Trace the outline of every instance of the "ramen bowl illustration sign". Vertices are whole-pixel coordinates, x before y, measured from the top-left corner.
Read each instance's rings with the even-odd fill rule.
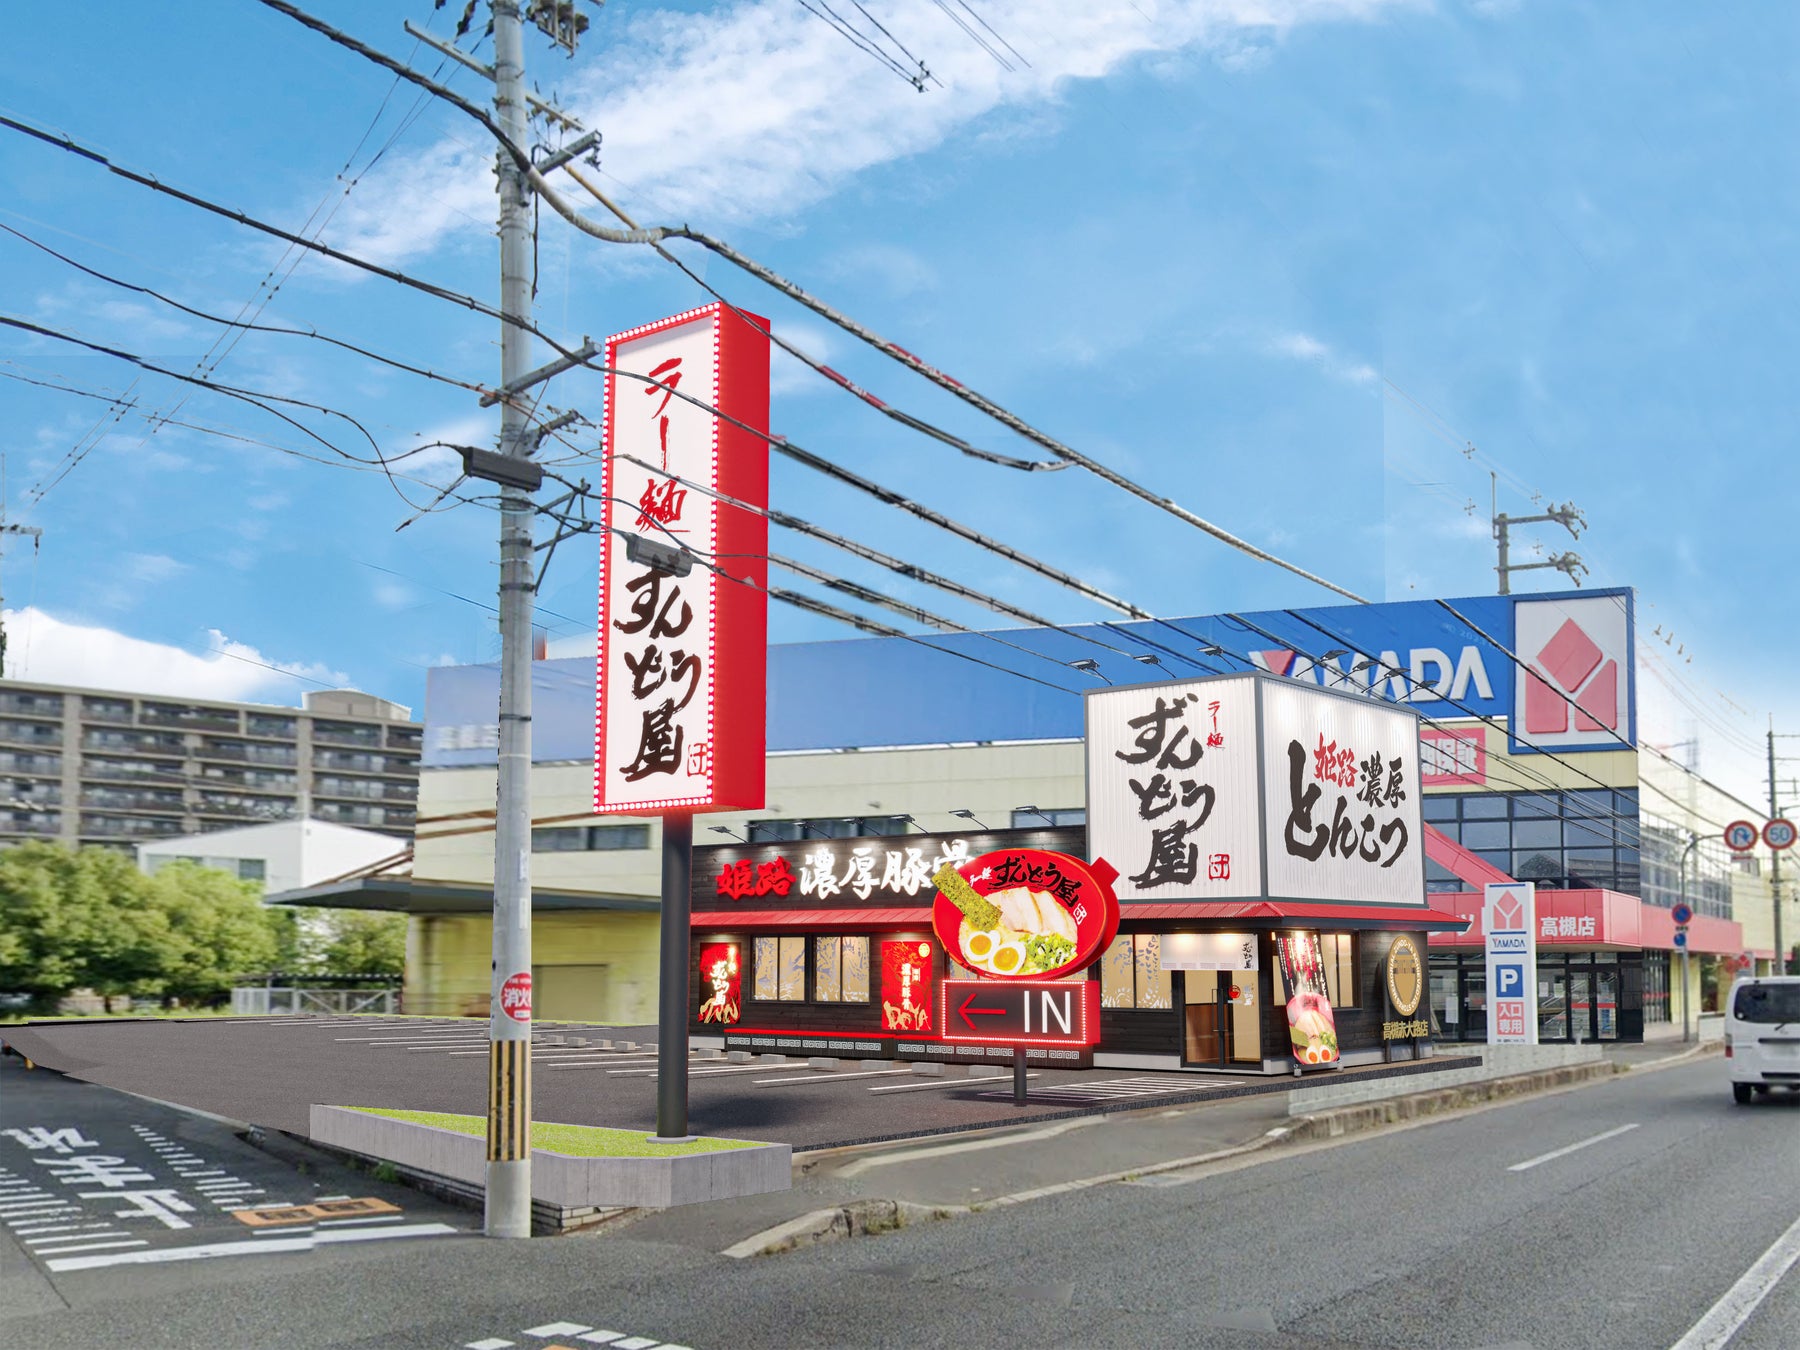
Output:
[[[940,890],[933,907],[933,928],[950,957],[979,976],[1002,979],[1052,979],[1079,971],[1098,959],[1116,934],[1121,912],[1111,884],[1118,872],[1101,858],[1089,864],[1067,854],[1031,849],[1009,849],[984,854],[956,866],[946,865],[932,878]]]

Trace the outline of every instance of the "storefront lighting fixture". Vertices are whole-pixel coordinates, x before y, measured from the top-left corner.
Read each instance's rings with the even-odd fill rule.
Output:
[[[955,809],[948,813],[954,817],[972,822],[976,827],[985,830],[989,828],[976,818],[971,810],[963,809]]]
[[[1133,659],[1143,664],[1152,665],[1160,665],[1160,659],[1155,653],[1147,653],[1145,654],[1135,654]]]
[[[1054,828],[1057,822],[1049,815],[1034,805],[1015,807],[1015,814],[1028,814],[1035,815],[1041,818],[1049,825]]]
[[[1097,661],[1090,658],[1073,661],[1069,663],[1070,667],[1076,670],[1093,675],[1110,685],[1114,683],[1100,672]]]
[[[728,827],[714,825],[710,827],[711,832],[724,834],[740,842],[748,842],[745,837],[739,835]]]
[[[1333,649],[1324,653],[1318,658],[1319,662],[1332,661],[1349,654],[1345,649]]]
[[[1200,655],[1211,657],[1217,657],[1223,655],[1223,648],[1216,644],[1203,644],[1197,648]]]

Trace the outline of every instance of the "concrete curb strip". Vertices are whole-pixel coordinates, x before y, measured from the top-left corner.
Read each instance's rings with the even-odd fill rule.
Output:
[[[994,1198],[972,1206],[936,1206],[874,1198],[813,1211],[749,1237],[720,1252],[734,1259],[782,1254],[805,1246],[898,1229],[912,1223],[958,1217],[1084,1189],[1236,1159],[1281,1144],[1336,1138],[1465,1110],[1477,1106],[1608,1080],[1622,1073],[1673,1067],[1717,1048],[1706,1044],[1636,1069],[1603,1059],[1498,1078],[1489,1078],[1381,1100],[1344,1106],[1295,1118],[1290,1126],[1274,1128],[1248,1143],[1206,1153],[1048,1185]]]

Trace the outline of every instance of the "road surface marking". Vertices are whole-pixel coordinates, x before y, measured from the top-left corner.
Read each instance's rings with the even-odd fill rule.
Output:
[[[138,1239],[98,1242],[48,1249],[33,1254],[46,1259],[46,1263],[50,1265],[49,1258],[63,1254],[127,1248],[143,1248],[149,1245],[148,1240]]]
[[[500,1338],[486,1338],[465,1344],[464,1350],[507,1350],[515,1345],[514,1342]]]
[[[102,1238],[123,1237],[131,1237],[130,1233],[125,1230],[100,1225],[97,1231],[91,1230],[73,1235],[40,1237],[24,1240],[24,1246],[31,1247],[46,1244],[52,1245],[73,1242],[83,1242]]]
[[[849,1177],[883,1166],[1000,1147],[1052,1138],[1071,1131],[1104,1123],[1104,1117],[1090,1116],[1062,1122],[1052,1126],[1008,1135],[983,1138],[956,1143],[904,1150],[857,1160],[837,1170],[835,1176]]]
[[[252,1239],[182,1247],[169,1247],[104,1255],[82,1256],[46,1260],[45,1265],[53,1274],[123,1264],[150,1264],[279,1251],[305,1251],[329,1243],[434,1235],[453,1234],[460,1231],[443,1223],[425,1223],[395,1228],[324,1232],[309,1236],[296,1236],[262,1241]]]
[[[1508,1167],[1509,1172],[1522,1172],[1574,1153],[1596,1144],[1622,1135],[1638,1128],[1638,1123],[1629,1123]]]
[[[528,1329],[523,1334],[543,1338],[566,1335],[579,1335],[594,1330],[590,1325],[563,1321],[559,1321]]]
[[[989,1086],[996,1080],[985,1077],[978,1078],[949,1078],[941,1080],[914,1084],[890,1085],[877,1085],[866,1089],[872,1093],[885,1093],[897,1091],[910,1091],[956,1087]],[[1033,1071],[1027,1075],[1028,1079],[1035,1079],[1040,1076]]]
[[[1796,1220],[1671,1350],[1717,1350],[1728,1343],[1787,1272],[1800,1258],[1800,1220]]]
[[[902,1074],[911,1074],[911,1069],[901,1069],[840,1073],[829,1070],[809,1071],[806,1077],[789,1077],[754,1080],[759,1085],[779,1086],[815,1082],[829,1082],[880,1076],[890,1076]],[[766,1071],[771,1066],[746,1066]]]

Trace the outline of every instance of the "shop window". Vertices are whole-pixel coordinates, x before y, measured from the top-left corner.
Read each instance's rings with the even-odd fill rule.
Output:
[[[814,943],[815,1000],[822,1002],[870,1002],[869,955],[869,939],[865,936],[815,936]]]
[[[1518,849],[1555,849],[1563,843],[1561,822],[1553,819],[1520,819],[1513,824],[1512,839],[1513,846]]]
[[[1581,789],[1564,792],[1565,816],[1610,817],[1615,809],[1613,795],[1608,789]]]
[[[1445,794],[1428,794],[1422,798],[1421,811],[1423,819],[1441,826],[1441,822],[1453,822],[1457,819],[1459,798],[1455,795]]]
[[[266,880],[266,861],[261,859],[239,859],[234,863],[239,880],[261,882]]]
[[[1562,805],[1556,792],[1534,792],[1521,794],[1514,798],[1514,819],[1539,818],[1554,820],[1559,819],[1562,813]]]
[[[911,817],[902,815],[882,816],[751,820],[747,825],[747,841],[752,844],[779,842],[800,842],[814,839],[876,837],[889,837],[907,834]]]
[[[1462,827],[1461,843],[1468,849],[1503,849],[1510,845],[1510,825],[1504,820],[1487,821],[1465,821]]]
[[[1508,804],[1506,796],[1499,794],[1471,794],[1462,797],[1462,816],[1465,821],[1476,819],[1505,819],[1508,814]]]
[[[1563,874],[1560,850],[1551,850],[1518,851],[1511,875],[1520,880],[1546,882],[1559,879]]]
[[[1169,1009],[1172,1005],[1170,973],[1161,969],[1161,937],[1156,934],[1120,935],[1114,939],[1101,960],[1101,1002],[1103,1007],[1125,1009]]]
[[[532,834],[533,852],[593,851],[611,851],[645,849],[650,848],[650,832],[648,824],[615,824],[595,826],[533,829]]]
[[[1359,1005],[1356,953],[1357,943],[1355,933],[1325,933],[1320,936],[1320,951],[1328,998],[1334,1008],[1352,1008]]]
[[[1011,812],[1011,827],[1017,829],[1029,829],[1086,825],[1086,808],[1035,810],[1015,810]]]
[[[753,949],[753,997],[765,1001],[803,1001],[805,996],[806,945],[803,937],[796,936],[755,937]]]

